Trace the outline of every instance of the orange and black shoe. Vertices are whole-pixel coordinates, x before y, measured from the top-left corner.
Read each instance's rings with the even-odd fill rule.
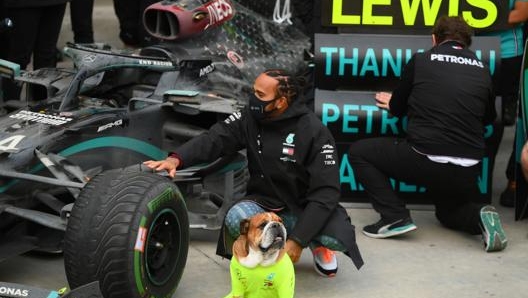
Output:
[[[334,277],[336,274],[338,269],[337,258],[335,252],[323,246],[320,246],[315,248],[311,249],[313,254],[314,264],[315,271],[319,274],[324,277]]]

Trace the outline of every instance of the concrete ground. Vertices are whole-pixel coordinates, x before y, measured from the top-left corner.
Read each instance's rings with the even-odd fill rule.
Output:
[[[526,297],[528,292],[528,220],[514,221],[514,209],[499,206],[498,197],[505,184],[504,170],[513,138],[513,129],[508,128],[500,148],[495,167],[493,185],[493,202],[500,212],[510,242],[505,252],[487,253],[483,251],[480,238],[448,230],[440,226],[432,211],[412,210],[412,216],[418,227],[417,231],[396,239],[377,240],[366,237],[360,231],[364,225],[377,221],[378,216],[371,208],[346,207],[358,231],[357,240],[365,261],[364,267],[359,272],[343,254],[338,255],[339,271],[336,277],[329,279],[319,277],[312,268],[311,254],[306,250],[296,268],[296,297],[354,297],[358,298],[369,297],[426,297],[431,298],[450,297],[481,298],[485,297],[508,298]],[[194,230],[191,235],[191,241],[187,263],[181,282],[173,297],[222,297],[230,291],[229,262],[215,255],[217,232]],[[0,263],[0,281],[20,283],[51,289],[58,289],[67,285],[64,270],[62,256],[48,257],[25,255]],[[94,14],[95,34],[96,41],[108,43],[115,47],[122,47],[118,37],[118,26],[110,0],[97,0]],[[72,40],[69,16],[64,19],[63,30],[60,40],[60,45]]]

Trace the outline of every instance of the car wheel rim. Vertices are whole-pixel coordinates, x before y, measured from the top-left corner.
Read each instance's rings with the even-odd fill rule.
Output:
[[[146,270],[150,281],[155,285],[160,286],[164,284],[170,279],[174,272],[179,258],[180,242],[180,224],[176,213],[170,209],[163,209],[156,217],[153,221],[150,227],[147,239],[147,247],[145,255],[146,261]]]

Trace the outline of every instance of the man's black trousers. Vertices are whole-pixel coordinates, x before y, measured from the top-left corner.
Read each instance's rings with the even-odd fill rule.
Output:
[[[409,210],[405,207],[405,202],[397,196],[393,189],[389,177],[410,184],[426,187],[426,196],[435,204],[436,216],[443,225],[450,228],[476,234],[480,234],[480,209],[484,204],[475,202],[479,195],[477,181],[480,168],[478,164],[470,167],[464,167],[447,163],[439,163],[429,160],[427,156],[416,152],[405,139],[387,138],[372,138],[357,141],[350,146],[349,159],[357,180],[362,184],[370,198],[374,208],[384,220],[391,222],[410,216]]]

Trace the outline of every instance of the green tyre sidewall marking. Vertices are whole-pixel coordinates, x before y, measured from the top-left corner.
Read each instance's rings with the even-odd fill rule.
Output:
[[[174,293],[181,278],[186,261],[188,249],[189,237],[189,224],[184,200],[179,190],[171,182],[165,182],[154,186],[145,193],[145,198],[138,210],[137,227],[131,238],[131,245],[133,252],[133,258],[132,262],[134,269],[130,270],[136,285],[136,290],[139,297],[170,298]],[[178,245],[176,258],[174,268],[171,269],[171,274],[161,282],[155,280],[149,271],[147,262],[148,246],[149,241],[152,236],[151,230],[158,219],[163,215],[168,215],[175,220],[175,225],[178,231],[173,235],[178,238],[175,243]],[[135,245],[140,228],[145,228],[147,234],[144,245],[143,252],[135,249]],[[149,196],[152,200],[146,200]]]

